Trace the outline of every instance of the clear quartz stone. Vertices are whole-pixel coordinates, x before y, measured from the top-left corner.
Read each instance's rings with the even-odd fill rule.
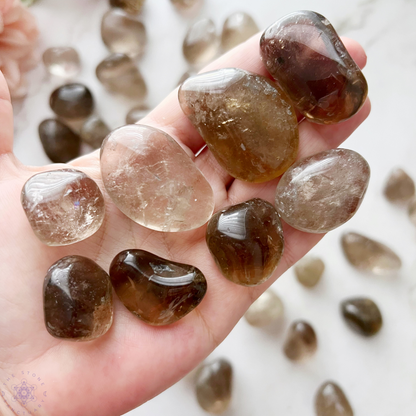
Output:
[[[80,58],[77,51],[71,47],[53,47],[46,50],[43,55],[43,62],[48,72],[52,75],[67,79],[73,78],[77,76],[81,69]]]
[[[257,327],[263,327],[268,325],[282,318],[284,313],[284,307],[280,297],[276,295],[272,289],[268,289],[252,304],[245,314],[245,318],[250,325]]]
[[[259,29],[253,18],[248,14],[244,12],[236,12],[229,16],[224,23],[223,28],[221,40],[221,45],[224,52],[229,50],[240,44],[248,39],[259,31]]]

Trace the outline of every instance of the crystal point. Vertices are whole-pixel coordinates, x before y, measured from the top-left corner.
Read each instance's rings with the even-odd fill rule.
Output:
[[[80,135],[82,140],[89,145],[96,149],[100,148],[104,139],[110,132],[109,128],[98,116],[93,116],[86,120],[81,129]]]
[[[221,40],[221,45],[224,52],[229,50],[247,40],[252,36],[256,34],[259,30],[257,25],[252,17],[248,14],[244,12],[236,12],[229,16],[224,23],[223,28]]]
[[[144,4],[146,0],[110,0],[110,6],[120,8],[127,12],[131,14],[137,14],[141,12]]]
[[[94,107],[94,101],[90,90],[84,85],[77,83],[72,83],[61,86],[52,92],[50,99],[50,108],[60,117],[67,119],[79,119],[88,117],[92,114]]]
[[[79,74],[81,68],[80,59],[78,53],[74,48],[70,47],[53,47],[46,50],[43,55],[43,60],[45,67],[50,74],[63,78],[72,78]]]
[[[316,395],[315,400],[315,408],[317,416],[354,416],[353,411],[349,402],[341,388],[335,383],[330,381],[329,381],[323,384],[319,389]]]
[[[315,353],[317,346],[317,338],[314,330],[311,325],[306,322],[302,321],[295,321],[289,329],[284,345],[284,352],[287,357],[291,360],[296,361],[306,358]]]
[[[320,258],[312,256],[306,256],[298,261],[294,267],[295,273],[298,280],[303,286],[308,287],[314,287],[320,280],[325,268],[325,264]]]
[[[385,186],[384,193],[388,200],[395,203],[403,204],[407,203],[414,198],[415,194],[415,184],[413,180],[404,170],[400,169],[395,169],[391,174]]]
[[[263,327],[268,325],[282,318],[284,311],[284,307],[280,297],[275,294],[273,290],[267,289],[250,307],[245,314],[245,318],[250,325],[257,327]]]

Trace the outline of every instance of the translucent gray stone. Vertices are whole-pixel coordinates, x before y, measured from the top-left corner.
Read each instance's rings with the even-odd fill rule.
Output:
[[[95,149],[100,148],[102,143],[105,138],[110,132],[109,128],[98,116],[93,116],[86,120],[86,121],[83,125],[80,132],[81,139],[86,143]]]
[[[245,314],[245,318],[250,325],[257,327],[263,327],[268,325],[282,318],[284,313],[284,307],[280,297],[276,295],[272,289],[268,289],[252,304]]]
[[[80,60],[78,53],[74,48],[70,47],[53,47],[46,50],[43,55],[43,62],[47,71],[51,74],[59,77],[68,79],[77,76],[80,71],[81,67]]]

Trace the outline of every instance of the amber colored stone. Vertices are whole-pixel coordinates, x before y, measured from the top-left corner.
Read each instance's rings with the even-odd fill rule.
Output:
[[[231,364],[226,359],[218,359],[200,367],[196,375],[196,394],[199,405],[207,412],[215,414],[220,414],[227,410],[230,404],[232,396],[233,372]]]
[[[126,124],[134,124],[138,122],[142,119],[148,114],[150,110],[148,106],[143,104],[135,107],[130,110],[126,116]]]
[[[89,145],[96,149],[100,148],[102,143],[105,138],[110,132],[109,128],[98,116],[93,116],[86,120],[81,129],[80,134],[82,140]]]
[[[147,88],[144,80],[139,70],[131,58],[124,54],[116,53],[110,55],[99,64],[96,69],[96,74],[101,83],[108,89],[114,92],[133,98],[137,101],[141,101],[147,96]]]
[[[77,83],[73,83],[64,85],[54,90],[50,97],[50,108],[60,117],[68,119],[75,119],[86,118],[92,114],[94,107],[94,102],[93,97],[89,89],[84,85]]]
[[[320,14],[310,11],[299,11],[290,14],[277,21],[264,31],[260,43],[261,57],[268,71],[279,83],[291,99],[296,108],[309,120],[317,123],[332,124],[345,120],[357,113],[365,101],[368,89],[366,79],[357,65],[351,57],[334,29],[327,19]]]
[[[253,303],[247,311],[244,316],[248,323],[253,326],[258,327],[263,327],[269,325],[274,322],[282,318],[284,313],[284,307],[280,297],[276,295],[272,289],[268,289],[257,299]]]
[[[70,47],[53,47],[46,50],[43,55],[43,62],[48,72],[53,75],[63,78],[72,78],[79,74],[81,68],[80,59],[78,53],[74,48]]]
[[[317,348],[317,338],[314,330],[311,325],[303,321],[295,321],[290,327],[283,347],[285,355],[291,360],[296,361],[306,358],[314,354]]]
[[[146,0],[110,0],[110,6],[113,7],[118,7],[131,14],[137,14],[141,12],[144,4]]]
[[[221,45],[224,52],[229,50],[240,44],[248,39],[259,31],[258,27],[253,18],[248,14],[244,12],[235,12],[226,19],[223,26],[221,41]]]
[[[333,230],[346,222],[354,216],[362,202],[368,186],[370,175],[370,167],[364,158],[356,152],[345,149],[334,149],[319,153],[301,160],[291,166],[282,177],[277,187],[275,201],[277,210],[284,221],[296,229],[312,233],[323,233]]]
[[[349,402],[341,388],[335,383],[331,381],[327,381],[319,389],[316,395],[315,400],[315,404],[316,416],[354,416],[353,411]]]
[[[168,135],[160,130],[140,124],[127,125],[115,130],[106,138],[101,149],[101,171],[104,184],[109,195],[118,208],[131,219],[141,225],[151,229],[167,232],[184,231],[197,228],[205,224],[211,216],[214,208],[214,195],[211,187],[205,178],[179,144]]]
[[[409,203],[408,210],[408,214],[411,221],[415,226],[416,224],[416,198]]]
[[[382,326],[382,315],[376,303],[370,299],[366,298],[352,298],[354,299],[349,299],[342,302],[341,307],[342,313],[347,323],[354,331],[366,336],[372,336],[378,333]]]
[[[207,288],[207,283],[203,273],[194,266],[178,263],[164,259],[146,251],[133,249],[121,252],[113,260],[110,267],[110,276],[112,284],[119,298],[128,310],[150,325],[165,325],[173,323],[184,317],[199,305],[205,295]]]
[[[81,145],[81,140],[79,136],[66,125],[60,121],[55,119],[47,119],[40,124],[38,129],[41,142],[46,154],[53,163],[66,163],[80,155]]]
[[[299,137],[295,111],[285,93],[275,84],[267,78],[236,68],[226,68],[197,75],[186,80],[179,89],[179,99],[182,109],[196,127],[220,165],[233,177],[250,182],[261,182],[268,181],[281,175],[295,160],[297,154]]]
[[[113,319],[112,289],[109,276],[98,264],[87,258],[73,255],[62,258],[51,266],[45,278],[43,291],[44,299],[44,313],[46,328],[51,335],[57,338],[75,341],[90,341],[103,335],[110,329]]]
[[[414,198],[415,194],[415,184],[412,178],[403,170],[399,168],[394,170],[389,177],[384,190],[384,194],[388,200],[394,203],[404,204],[407,203]]]
[[[379,242],[354,232],[350,232],[342,235],[342,247],[345,255],[349,262],[357,269],[377,275],[388,275],[397,273],[400,269],[402,265],[400,258],[387,246]]]
[[[274,207],[266,201],[257,198],[224,209],[214,214],[208,224],[206,235],[207,245],[216,263],[224,276],[232,282],[246,286],[254,286],[265,282],[275,270],[283,254],[284,242],[283,232],[280,219]]]
[[[192,25],[188,31],[183,42],[183,54],[188,63],[192,65],[198,66],[206,64],[216,56],[218,50],[219,42],[214,22],[210,19],[204,18],[199,20]]]
[[[296,276],[298,280],[303,286],[308,287],[313,287],[319,282],[321,278],[325,268],[325,264],[320,258],[312,256],[306,256],[297,262],[294,268]]]

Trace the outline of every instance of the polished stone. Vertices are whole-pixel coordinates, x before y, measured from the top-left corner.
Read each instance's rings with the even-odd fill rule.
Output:
[[[142,11],[145,0],[110,0],[110,6],[113,7],[118,7],[131,14],[137,14],[141,12]]]
[[[81,147],[81,140],[79,136],[66,125],[57,119],[47,119],[40,124],[38,129],[41,142],[46,154],[53,163],[66,163],[80,155]]]
[[[202,2],[202,0],[171,0],[171,2],[177,9],[182,11],[191,9],[201,4]]]
[[[95,262],[87,258],[73,255],[62,258],[51,266],[45,278],[43,291],[44,299],[44,315],[46,328],[51,335],[57,338],[74,341],[90,341],[103,335],[110,329],[113,319],[112,287],[108,274]]]
[[[94,107],[94,100],[90,90],[82,84],[76,83],[70,83],[62,86],[53,91],[50,97],[50,106],[56,115],[65,119],[79,119],[88,117],[92,114]]]
[[[102,143],[105,138],[110,132],[109,128],[98,116],[93,116],[86,120],[81,129],[80,134],[82,140],[89,145],[95,149],[101,148]]]
[[[186,35],[183,44],[183,55],[190,65],[200,66],[209,62],[216,56],[218,50],[219,42],[214,22],[210,19],[204,18],[199,20],[192,25]]]
[[[399,257],[387,246],[379,242],[354,232],[347,232],[342,237],[342,247],[345,255],[349,262],[355,267],[360,270],[381,276],[395,274],[400,270],[402,263]]]
[[[146,30],[144,24],[134,16],[120,9],[116,8],[108,11],[103,17],[101,27],[101,35],[104,43],[111,52],[125,54],[131,57],[140,57],[144,54],[147,42]]]
[[[110,276],[112,284],[119,298],[128,310],[145,322],[152,325],[165,325],[173,323],[184,317],[199,305],[205,295],[207,288],[207,282],[201,271],[192,266],[178,263],[159,257],[143,250],[132,250],[121,251],[113,260],[110,267]]]
[[[225,412],[229,407],[232,398],[233,370],[231,365],[226,359],[219,359],[203,365],[198,370],[196,376],[196,394],[199,405],[206,411],[210,413],[217,414]]]
[[[273,24],[263,33],[260,43],[261,58],[269,72],[279,83],[286,92],[300,112],[311,121],[324,124],[333,124],[347,119],[357,113],[365,101],[368,89],[366,81],[361,71],[349,54],[333,27],[326,18],[319,14],[311,11],[298,11],[284,17]]]
[[[345,149],[334,149],[319,153],[301,160],[292,165],[282,177],[277,187],[275,201],[277,210],[284,221],[296,229],[312,233],[323,233],[333,230],[346,222],[354,216],[362,202],[368,186],[370,175],[369,165],[363,157],[354,151]]]
[[[416,224],[416,198],[409,203],[408,210],[408,214],[411,221],[415,226]]]
[[[43,55],[43,62],[48,72],[52,75],[67,79],[76,77],[80,71],[81,67],[80,59],[78,53],[74,48],[70,47],[53,47],[46,50]]]
[[[366,298],[353,298],[343,301],[341,304],[341,311],[349,327],[360,334],[366,336],[372,336],[378,333],[382,326],[382,315],[376,303],[370,299]]]
[[[320,258],[313,256],[306,256],[295,264],[294,268],[296,276],[298,280],[303,286],[308,287],[313,287],[318,284],[321,278],[325,268],[325,264]]]
[[[135,124],[145,117],[149,112],[150,110],[148,106],[144,104],[136,106],[129,111],[126,116],[126,124]]]
[[[415,194],[415,184],[412,178],[403,170],[399,168],[394,170],[389,177],[384,190],[385,195],[388,200],[394,203],[403,204],[407,203],[414,198]]]
[[[283,254],[284,238],[280,219],[273,205],[261,199],[256,198],[224,209],[214,214],[208,224],[206,235],[207,245],[214,259],[222,274],[229,280],[235,283],[246,286],[253,286],[258,285],[266,281],[276,269]]]
[[[222,32],[221,41],[222,50],[225,52],[244,42],[257,33],[259,29],[256,23],[252,17],[248,14],[244,12],[235,12],[226,19],[224,23]]]
[[[314,330],[311,325],[303,321],[295,321],[290,327],[283,347],[286,357],[294,361],[302,360],[314,354],[317,349],[317,338]]]
[[[197,228],[205,224],[211,216],[214,208],[214,195],[211,187],[205,178],[179,144],[168,135],[160,130],[148,126],[135,124],[122,127],[113,131],[104,142],[101,151],[101,171],[104,184],[109,195],[120,210],[135,222],[150,229],[167,232],[185,231]]]
[[[263,327],[269,325],[274,322],[282,318],[284,313],[284,308],[282,300],[275,293],[272,289],[267,289],[259,298],[255,300],[245,314],[245,318],[250,325],[257,327]]]
[[[105,59],[97,66],[96,71],[97,77],[104,86],[111,91],[134,99],[138,102],[143,101],[147,95],[147,88],[144,80],[139,70],[131,58],[124,54],[114,53],[109,56]]]
[[[316,416],[354,416],[353,411],[349,402],[341,388],[335,383],[330,381],[329,381],[321,385],[316,395],[315,400],[315,406]]]
[[[278,177],[294,162],[298,151],[299,134],[295,111],[285,93],[275,84],[267,78],[236,68],[227,68],[200,74],[190,78],[183,83],[179,91],[179,99],[182,109],[197,129],[221,166],[233,177],[250,182],[264,182]]]

